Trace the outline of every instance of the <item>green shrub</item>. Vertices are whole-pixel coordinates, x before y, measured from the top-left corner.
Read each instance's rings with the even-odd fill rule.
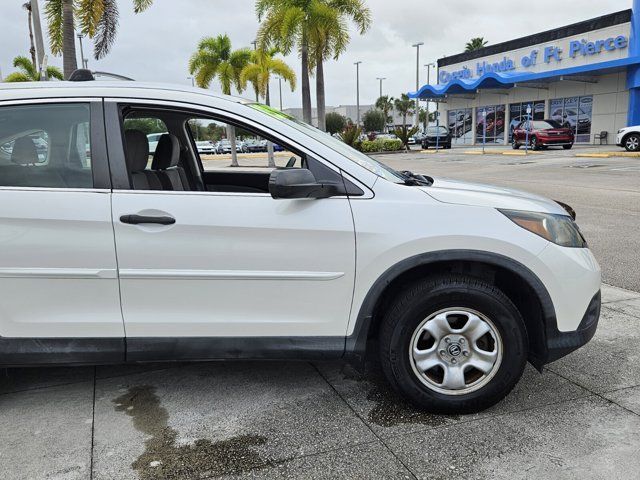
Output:
[[[368,140],[361,142],[360,146],[360,150],[364,153],[386,152],[393,151],[398,151],[403,149],[403,145],[401,140],[397,139],[392,139],[383,138],[370,141],[372,140]]]

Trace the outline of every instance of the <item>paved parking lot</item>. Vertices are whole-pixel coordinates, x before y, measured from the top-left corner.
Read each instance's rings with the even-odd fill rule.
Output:
[[[510,478],[565,478],[570,479],[637,478],[640,467],[640,301],[639,231],[640,223],[640,160],[627,159],[578,159],[555,151],[532,157],[469,156],[455,150],[442,154],[387,155],[384,160],[398,168],[514,186],[565,200],[576,207],[581,225],[605,271],[605,281],[617,286],[604,286],[601,325],[590,345],[551,365],[542,376],[528,366],[524,377],[507,399],[486,412],[467,416],[436,416],[419,412],[399,400],[386,386],[373,363],[363,375],[340,363],[245,362],[0,370],[0,462],[3,479],[91,479],[322,478]]]

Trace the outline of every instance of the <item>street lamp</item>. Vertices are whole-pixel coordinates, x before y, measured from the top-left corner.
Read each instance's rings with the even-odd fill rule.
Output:
[[[483,155],[485,153],[486,133],[486,122],[487,112],[485,107],[482,111],[483,121],[483,138],[482,151]]]
[[[279,103],[280,111],[282,111],[282,77],[278,77],[279,85]]]
[[[416,48],[416,93],[420,88],[419,84],[419,80],[420,76],[419,77],[420,51],[420,46],[424,45],[424,42],[419,42],[411,46]],[[416,98],[415,119],[414,125],[418,125],[419,121],[419,98]]]
[[[382,85],[384,80],[386,80],[386,77],[379,77],[375,78],[379,81],[379,97],[382,97],[383,95],[383,89]]]
[[[360,125],[360,107],[359,86],[359,67],[362,62],[360,61],[358,61],[353,63],[356,67],[356,97],[357,103],[356,101],[357,113],[357,119],[356,126],[359,127]]]
[[[82,40],[84,36],[82,33],[77,33],[77,37],[79,40],[81,59],[81,67],[86,69],[87,67],[88,69],[88,60],[84,57],[83,48],[83,44]]]
[[[426,128],[424,129],[427,129],[429,125],[429,117],[430,103],[428,99],[427,98],[426,105]],[[423,66],[427,67],[427,85],[430,85],[430,69],[433,65],[435,68],[435,63],[430,63],[426,64]]]
[[[195,83],[194,78],[195,77],[191,76],[186,78],[189,80],[191,80],[192,87],[195,87]]]

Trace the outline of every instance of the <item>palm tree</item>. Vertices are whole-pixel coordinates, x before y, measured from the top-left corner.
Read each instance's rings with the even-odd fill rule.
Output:
[[[371,26],[371,12],[364,4],[362,0],[320,0],[311,3],[310,13],[313,20],[310,26],[309,36],[310,46],[310,68],[316,70],[316,85],[318,128],[325,132],[326,128],[326,106],[323,62],[332,58],[336,61],[345,50],[350,40],[348,29],[348,20],[351,19],[355,24],[360,34],[364,34]]]
[[[395,134],[403,143],[406,150],[408,150],[408,146],[409,138],[417,132],[418,126],[411,128],[407,128],[407,117],[414,114],[415,102],[405,94],[402,94],[400,98],[395,99],[394,104],[395,110],[402,116],[403,124],[401,128],[395,128]]]
[[[269,82],[272,74],[278,75],[286,82],[290,84],[292,93],[295,90],[296,80],[295,72],[281,59],[273,57],[278,53],[276,49],[264,50],[260,49],[251,52],[252,57],[250,62],[243,69],[240,76],[243,89],[246,88],[247,82],[251,82],[254,86],[259,95],[265,98],[265,103],[270,106],[270,91]],[[272,142],[267,142],[268,160],[269,167],[275,167],[275,163]]]
[[[470,40],[470,41],[466,43],[466,46],[465,51],[468,52],[478,50],[486,46],[488,42],[482,37],[475,37]]]
[[[309,8],[311,3],[318,0],[256,0],[256,11],[258,20],[262,22],[257,35],[261,50],[274,47],[287,56],[296,45],[300,53],[302,72],[301,86],[302,94],[303,120],[311,125],[312,117],[309,74],[309,25],[312,20],[309,15]]]
[[[4,80],[6,82],[25,82],[40,81],[41,77],[40,73],[30,59],[24,56],[16,56],[13,61],[13,66],[19,69],[19,71],[9,74]],[[64,79],[62,72],[57,67],[49,66],[46,70],[47,78],[51,79],[54,78],[60,80]]]
[[[263,48],[273,45],[286,55],[296,46],[300,52],[302,77],[301,81],[303,116],[304,122],[311,123],[312,115],[309,74],[312,69],[316,69],[316,78],[319,128],[325,129],[325,96],[323,62],[331,57],[338,58],[344,51],[349,41],[346,19],[351,18],[356,24],[361,34],[368,29],[371,22],[370,13],[361,0],[256,0],[257,17],[262,23],[258,33],[258,40]]]
[[[233,51],[229,36],[225,34],[214,37],[205,37],[199,43],[196,51],[189,60],[189,73],[194,76],[196,84],[202,88],[208,88],[216,76],[221,85],[224,94],[230,95],[233,85],[240,94],[247,84],[242,82],[241,75],[244,68],[248,65],[252,55],[252,51],[246,48]],[[238,166],[234,126],[227,124],[227,135],[231,144],[232,156],[232,166]]]
[[[390,112],[392,112],[394,108],[394,98],[386,95],[380,97],[376,100],[375,107],[383,112],[385,119],[385,131],[390,118]]]
[[[117,0],[46,0],[45,11],[49,26],[49,32],[51,51],[54,55],[62,54],[64,75],[67,79],[77,67],[75,43],[75,24],[77,20],[80,32],[94,40],[94,58],[99,59],[108,54],[115,40],[117,32],[119,14]],[[154,0],[133,0],[134,13],[140,13],[151,6]]]

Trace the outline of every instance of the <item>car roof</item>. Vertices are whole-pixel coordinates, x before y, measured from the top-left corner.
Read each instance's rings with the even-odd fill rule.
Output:
[[[220,94],[207,89],[173,84],[151,83],[132,81],[78,81],[72,82],[64,81],[28,82],[0,83],[0,101],[26,99],[60,97],[109,97],[126,98],[130,97],[141,98],[156,98],[166,100],[174,100],[178,101],[199,96],[201,101],[206,97],[210,100],[215,100],[242,104],[255,103],[251,100],[233,96]]]

